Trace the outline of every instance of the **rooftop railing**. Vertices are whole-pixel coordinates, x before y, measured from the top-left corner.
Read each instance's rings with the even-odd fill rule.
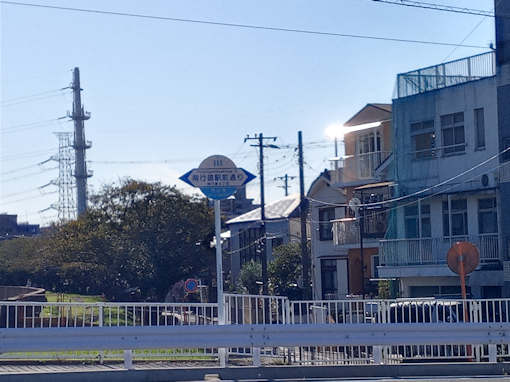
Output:
[[[443,88],[484,78],[494,76],[496,72],[496,68],[495,51],[484,53],[416,70],[405,73],[398,74],[395,87],[393,98],[401,98]]]

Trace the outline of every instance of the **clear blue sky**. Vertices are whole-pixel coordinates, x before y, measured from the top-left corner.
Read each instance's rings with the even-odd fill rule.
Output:
[[[278,137],[281,144],[297,143],[297,131],[302,129],[305,142],[325,140],[324,130],[328,124],[345,121],[368,102],[390,102],[396,74],[443,61],[453,49],[446,47],[242,29],[30,8],[3,4],[0,8],[1,57],[0,212],[18,213],[20,220],[46,224],[57,212],[37,213],[58,200],[58,194],[41,196],[37,188],[58,176],[57,170],[42,171],[36,167],[13,171],[46,160],[59,145],[53,131],[72,131],[72,124],[65,121],[21,127],[15,126],[58,118],[71,109],[71,95],[64,94],[31,102],[16,103],[12,99],[67,86],[71,80],[71,68],[78,66],[82,73],[83,101],[93,118],[86,123],[86,135],[94,144],[87,154],[90,161],[169,160],[173,163],[135,164],[88,164],[95,175],[89,182],[94,190],[127,176],[186,187],[176,178],[211,154],[230,154],[239,166],[257,173],[256,150],[241,142],[245,136],[260,132]],[[367,0],[110,0],[32,1],[34,3],[140,13],[165,16],[412,39],[460,43],[483,17],[380,4]],[[272,178],[286,174],[298,176],[298,169],[291,150],[267,150],[267,201],[274,201],[284,195]],[[326,146],[305,146],[305,174],[307,185],[328,165],[327,159],[333,155],[333,144]],[[493,39],[494,19],[486,18],[464,43],[488,46]],[[493,9],[492,0],[437,0],[444,4],[486,9]],[[458,48],[449,59],[480,53],[480,49]],[[249,196],[258,199],[258,184],[254,181],[248,189]],[[298,183],[295,179],[291,191],[298,192]],[[56,163],[48,163],[45,168],[55,167]],[[54,191],[57,187],[48,187],[45,192]]]

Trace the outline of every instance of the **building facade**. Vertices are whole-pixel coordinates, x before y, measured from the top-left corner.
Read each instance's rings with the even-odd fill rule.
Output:
[[[243,264],[252,260],[259,262],[261,261],[262,239],[264,236],[264,230],[261,219],[261,212],[260,207],[256,209],[225,222],[230,232],[230,269],[232,282],[236,282]],[[298,194],[293,194],[265,206],[265,248],[267,261],[270,262],[272,259],[273,248],[294,241],[300,241],[300,218],[299,212],[300,198]]]
[[[26,222],[22,222],[18,223],[17,219],[17,215],[0,214],[0,240],[6,240],[26,236],[32,236],[36,235],[40,233],[40,229],[39,225],[35,224],[30,224]]]
[[[377,279],[378,251],[378,239],[385,236],[387,218],[384,204],[368,207],[363,210],[349,207],[351,201],[357,199],[362,203],[378,202],[389,199],[391,194],[392,143],[391,124],[391,104],[368,104],[343,125],[347,131],[344,135],[345,155],[339,165],[335,163],[332,170],[323,172],[313,183],[308,193],[308,197],[311,202],[311,241],[313,273],[314,297],[318,299],[341,299],[349,295],[376,294],[377,283],[371,280]],[[360,225],[364,233],[360,236]]]
[[[467,285],[472,296],[485,298],[501,296],[504,282],[502,268],[501,207],[499,169],[499,146],[496,64],[494,51],[397,75],[396,97],[393,101],[393,127],[396,203],[392,204],[389,223],[385,239],[380,241],[380,277],[398,279],[401,297],[445,296],[460,296],[459,278],[447,266],[447,252],[456,241],[467,241],[476,245],[480,253],[480,267],[468,277]]]

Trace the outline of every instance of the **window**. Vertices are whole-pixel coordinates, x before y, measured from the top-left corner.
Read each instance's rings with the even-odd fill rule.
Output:
[[[412,131],[421,130],[425,130],[425,129],[429,130],[434,128],[434,122],[433,120],[429,120],[427,121],[412,123],[411,125],[411,129]]]
[[[272,238],[272,248],[273,250],[278,247],[282,245],[283,245],[283,238],[281,237],[274,237],[276,238]]]
[[[427,297],[431,297],[435,296],[439,294],[439,286],[411,286],[410,289],[410,294],[412,298]]]
[[[406,238],[431,237],[430,205],[426,204],[421,204],[421,235],[419,229],[419,222],[418,207],[417,205],[405,207],[405,222]]]
[[[465,152],[465,145],[464,122],[464,115],[463,111],[458,113],[450,114],[441,116],[442,143],[443,149],[443,155],[447,155],[461,152]]]
[[[239,231],[239,247],[241,267],[245,263],[251,261],[251,260],[260,261],[261,242],[260,239],[263,235],[263,232],[261,228],[251,228],[247,229],[243,229]]]
[[[467,199],[458,199],[456,200],[451,200],[451,212],[452,232],[452,236],[463,236],[468,234],[467,207]],[[450,219],[448,211],[448,202],[444,200],[443,205],[443,235],[446,237],[450,237],[450,229],[449,225]]]
[[[412,143],[415,156],[416,159],[423,159],[435,157],[435,139],[434,120],[430,120],[426,121],[413,123],[411,125]]]
[[[379,266],[379,255],[375,255],[371,256],[371,278],[376,279],[380,276],[378,276],[378,271],[377,267]]]
[[[319,209],[319,240],[326,241],[333,240],[333,230],[332,232],[333,225],[331,220],[335,219],[335,208],[334,207],[330,208],[323,208]]]
[[[372,131],[372,132],[359,135],[357,138],[357,149],[358,159],[357,157],[358,177],[363,178],[372,177],[374,169],[380,165],[382,161],[382,154],[381,156],[382,144],[381,135],[380,131]]]
[[[496,198],[489,198],[487,199],[478,199],[478,216],[479,234],[493,233],[498,233],[497,213]]]
[[[460,286],[446,286],[411,286],[410,289],[411,297],[415,298],[424,297],[439,297],[443,296],[452,298],[453,297],[459,297],[461,294]],[[466,287],[467,294],[470,295],[470,287]]]
[[[321,262],[321,274],[322,290],[323,298],[332,297],[337,298],[338,287],[337,272],[337,259],[322,259]]]
[[[485,148],[485,133],[484,114],[484,110],[483,108],[479,108],[474,110],[475,135],[475,148],[480,150]]]

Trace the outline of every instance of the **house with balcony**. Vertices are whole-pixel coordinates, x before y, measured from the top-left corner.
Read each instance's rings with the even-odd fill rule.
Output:
[[[480,265],[468,278],[467,285],[472,297],[501,297],[504,283],[501,227],[502,205],[500,197],[499,163],[498,100],[495,52],[489,52],[398,75],[393,103],[393,146],[396,201],[390,208],[388,228],[384,239],[380,241],[378,275],[383,278],[398,279],[401,297],[446,296],[460,296],[459,277],[448,269],[447,252],[456,241],[467,241],[476,245],[480,253]]]
[[[379,245],[377,241],[385,236],[387,217],[384,204],[365,209],[363,217],[348,206],[350,200],[357,198],[365,202],[381,202],[390,198],[392,186],[391,178],[392,160],[391,105],[371,103],[363,108],[344,124],[344,140],[345,154],[341,159],[336,158],[331,170],[325,170],[311,185],[308,195],[310,201],[312,270],[314,299],[341,299],[348,295],[375,294],[378,285],[374,280],[378,278],[377,270]],[[363,235],[360,235],[360,224],[363,218]],[[363,249],[361,249],[361,239],[363,239]]]

